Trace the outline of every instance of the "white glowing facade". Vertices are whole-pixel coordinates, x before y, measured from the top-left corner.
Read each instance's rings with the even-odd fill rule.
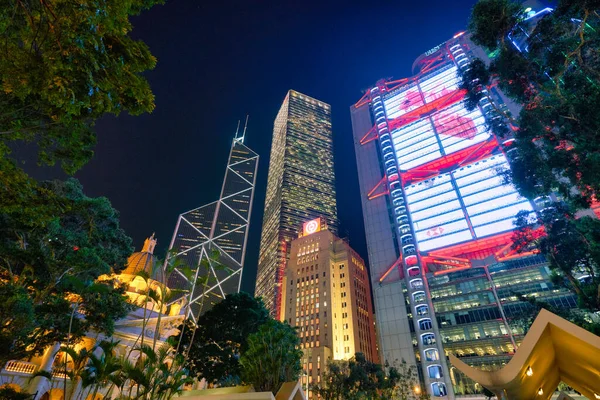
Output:
[[[498,172],[510,168],[504,154],[499,154],[474,163],[408,186],[404,188],[417,244],[420,251],[427,251],[514,230],[515,217],[519,211],[533,211],[530,202],[518,194],[514,186],[505,182]]]

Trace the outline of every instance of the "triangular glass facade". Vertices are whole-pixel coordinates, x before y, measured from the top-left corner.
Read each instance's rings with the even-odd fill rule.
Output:
[[[239,139],[234,139],[227,166],[220,200],[184,213],[180,215],[170,247],[171,257],[178,257],[180,265],[170,274],[168,285],[172,290],[173,300],[181,302],[186,315],[196,321],[198,317],[224,298],[228,294],[237,293],[240,287],[253,197],[259,156],[251,150]]]

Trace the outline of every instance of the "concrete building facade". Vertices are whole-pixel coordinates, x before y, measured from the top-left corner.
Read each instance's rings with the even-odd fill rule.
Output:
[[[362,258],[343,240],[339,238],[327,229],[326,220],[320,218],[306,222],[298,238],[291,242],[290,260],[287,267],[284,281],[283,310],[283,319],[298,329],[303,353],[303,367],[307,374],[301,380],[310,398],[310,384],[320,382],[328,360],[348,360],[358,352],[365,354],[366,358],[374,362],[379,362],[377,350],[368,272]]]

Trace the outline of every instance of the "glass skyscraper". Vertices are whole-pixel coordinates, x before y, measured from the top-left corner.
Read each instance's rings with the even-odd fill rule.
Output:
[[[512,245],[515,216],[520,211],[531,212],[544,206],[545,199],[530,200],[521,197],[515,188],[499,174],[509,169],[513,138],[498,136],[491,128],[500,116],[490,102],[488,96],[501,108],[516,115],[520,109],[496,88],[491,88],[473,109],[466,107],[465,92],[460,86],[460,74],[467,70],[475,57],[489,61],[485,52],[470,41],[468,34],[460,33],[425,53],[413,63],[414,76],[393,81],[378,81],[351,110],[354,137],[376,317],[382,358],[390,363],[402,359],[419,366],[421,380],[430,395],[451,400],[455,395],[472,394],[481,389],[459,375],[446,361],[446,354],[452,352],[469,364],[487,368],[496,368],[509,360],[522,339],[523,329],[517,325],[519,316],[530,308],[521,296],[535,296],[555,306],[575,306],[574,295],[551,284],[547,262],[533,252],[517,253]]]
[[[231,148],[221,193],[219,200],[184,213],[179,216],[176,228],[170,245],[171,257],[178,257],[182,262],[169,276],[168,287],[179,290],[173,293],[173,301],[180,301],[185,308],[187,316],[195,320],[228,294],[239,292],[241,282],[258,162],[258,155],[244,144],[244,136],[236,137]]]
[[[282,281],[290,250],[291,241],[298,237],[298,227],[307,220],[321,217],[325,219],[330,230],[336,235],[338,226],[337,215],[330,105],[297,92],[290,90],[287,94],[274,122],[274,126],[264,213],[255,294],[263,298],[265,304],[275,318],[280,318]]]

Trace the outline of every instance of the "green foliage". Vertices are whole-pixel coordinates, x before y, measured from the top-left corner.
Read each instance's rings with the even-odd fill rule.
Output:
[[[577,294],[581,308],[592,311],[600,311],[600,220],[587,217],[576,218],[564,203],[555,203],[553,207],[548,207],[538,213],[538,218],[533,220],[525,213],[520,213],[517,218],[517,229],[514,236],[515,244],[519,250],[534,245],[548,258],[551,269],[555,275],[555,283],[566,287]],[[537,226],[544,226],[546,234],[541,236],[531,234]],[[577,277],[586,275],[586,280]]]
[[[32,394],[28,394],[23,392],[19,392],[9,386],[1,386],[0,389],[0,400],[28,400],[33,398]]]
[[[120,342],[103,340],[90,350],[83,348],[77,352],[71,347],[61,347],[63,356],[58,364],[54,366],[54,371],[64,373],[74,385],[67,386],[64,379],[46,371],[42,371],[36,375],[47,377],[51,382],[51,386],[58,387],[64,385],[66,398],[95,398],[102,391],[105,398],[113,398],[112,394],[118,390],[121,394],[118,398],[127,399],[150,400],[167,400],[172,398],[183,390],[183,386],[190,382],[188,371],[184,368],[183,356],[176,354],[170,345],[165,344],[154,350],[149,346],[143,344],[135,347],[131,353],[119,356],[115,355],[115,351]],[[81,381],[81,392],[77,393],[76,388]]]
[[[600,236],[598,222],[589,218],[575,219],[577,211],[588,208],[600,192],[600,115],[597,110],[600,99],[600,21],[597,2],[560,0],[554,12],[545,16],[534,26],[524,22],[520,4],[509,0],[480,0],[473,9],[469,25],[474,43],[493,49],[498,49],[497,55],[488,67],[480,60],[474,62],[475,69],[463,75],[463,88],[468,90],[467,98],[472,107],[484,94],[482,90],[497,84],[502,91],[523,106],[518,117],[504,115],[504,122],[517,125],[510,157],[512,173],[506,176],[516,187],[521,195],[531,199],[556,193],[564,202],[547,211],[536,221],[521,221],[521,229],[516,235],[519,249],[528,248],[527,239],[536,244],[548,260],[557,277],[556,281],[576,292],[582,307],[594,311],[600,310],[600,281],[598,277]],[[520,52],[505,39],[511,30],[520,35],[521,29],[527,30],[526,45],[528,52]],[[536,224],[544,225],[547,234],[545,238],[529,237]],[[590,276],[584,283],[576,278],[583,273]]]
[[[241,355],[240,362],[242,369],[242,379],[247,383],[252,385],[256,391],[268,391],[276,393],[284,382],[297,381],[302,369],[300,362],[302,353],[299,347],[300,342],[295,330],[289,324],[271,319],[260,327],[259,331],[248,336],[248,349]]]
[[[404,360],[400,363],[393,366],[382,367],[381,365],[368,361],[362,353],[356,353],[355,357],[347,361],[328,361],[327,368],[320,383],[312,385],[311,389],[314,393],[319,395],[325,400],[365,400],[369,399],[392,400],[422,400],[430,398],[426,392],[421,390],[415,366],[409,366]]]
[[[3,159],[2,165],[9,167],[0,171],[0,181],[8,190],[0,191],[0,255],[0,299],[11,308],[0,313],[0,361],[10,358],[26,358],[40,353],[52,343],[64,341],[70,330],[75,341],[82,337],[87,330],[94,329],[111,335],[115,320],[125,316],[132,309],[126,302],[124,288],[114,285],[112,281],[94,282],[99,275],[110,272],[111,268],[121,268],[131,251],[131,239],[119,228],[118,215],[106,198],[89,198],[83,194],[81,185],[75,180],[45,182],[37,186],[10,162]]]
[[[40,161],[49,165],[59,160],[66,172],[73,173],[90,159],[96,140],[92,127],[95,120],[107,113],[118,115],[122,110],[134,115],[152,111],[154,107],[154,97],[143,73],[153,68],[157,62],[144,42],[129,37],[132,27],[129,17],[162,2],[161,0],[107,0],[100,3],[94,0],[82,0],[75,2],[64,0],[7,0],[0,4],[0,27],[2,46],[0,61],[0,153],[3,157],[8,151],[5,144],[14,141],[35,141],[39,147]]]
[[[478,74],[482,78],[478,83],[485,86],[495,83],[509,96],[524,105],[517,122],[519,130],[515,133],[514,182],[522,194],[535,197],[557,191],[577,209],[587,207],[600,188],[600,117],[596,111],[600,98],[600,16],[592,3],[583,1],[560,1],[555,11],[541,19],[535,27],[523,29],[531,29],[527,42],[528,52],[522,53],[502,40],[521,20],[520,4],[506,0],[480,0],[474,8],[471,18],[472,39],[477,43],[492,48],[499,47],[499,53],[489,67],[488,74]],[[477,89],[472,83],[466,83],[470,98],[477,96]],[[509,11],[513,13],[512,18],[501,18],[503,22],[499,23],[498,15],[505,15]]]
[[[506,36],[518,21],[521,8],[519,4],[510,0],[480,0],[473,6],[471,17],[469,21],[468,27],[472,40],[477,43],[492,50],[496,49],[499,42],[503,42]]]
[[[145,400],[168,399],[182,392],[184,384],[192,382],[184,365],[184,356],[175,353],[173,348],[168,344],[164,344],[156,350],[147,345],[142,345],[137,348],[135,353],[140,354],[135,363],[122,359],[122,374],[119,380],[121,384],[121,392],[125,394],[125,398]]]
[[[221,384],[225,381],[231,381],[241,376],[241,368],[239,362],[240,355],[244,353],[248,346],[248,337],[259,330],[260,326],[267,322],[269,318],[269,314],[262,301],[243,292],[227,295],[225,299],[217,304],[199,318],[194,341],[188,353],[188,367],[191,374],[199,379],[204,378],[210,384]],[[188,322],[188,328],[182,329],[183,333],[182,347],[180,351],[185,352],[189,345],[193,330],[192,324]]]

